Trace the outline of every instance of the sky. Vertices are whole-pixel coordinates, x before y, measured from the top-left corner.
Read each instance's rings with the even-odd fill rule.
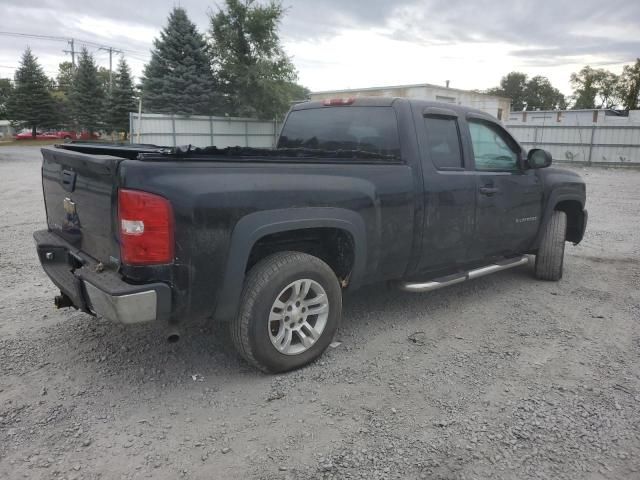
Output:
[[[502,76],[514,70],[533,75],[544,75],[565,94],[571,94],[569,76],[587,64],[620,73],[623,67],[640,57],[640,0],[282,0],[287,12],[280,26],[281,39],[299,74],[299,82],[313,91],[422,83],[443,84],[449,79],[451,87],[466,89],[485,89],[498,85]],[[70,59],[66,38],[74,38],[76,50],[86,43],[99,65],[108,67],[108,52],[97,48],[101,45],[120,48],[137,76],[149,58],[153,40],[165,24],[168,13],[176,5],[181,5],[204,34],[208,28],[210,15],[222,1],[186,0],[34,0],[30,1],[0,0],[0,31],[58,37],[63,39],[38,39],[0,34],[0,77],[11,77],[25,47],[30,46],[49,76],[55,76],[59,62]]]

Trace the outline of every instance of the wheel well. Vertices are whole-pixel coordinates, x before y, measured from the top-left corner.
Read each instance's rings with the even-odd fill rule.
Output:
[[[342,229],[321,227],[323,228],[308,228],[275,233],[260,238],[254,245],[251,251],[247,265],[247,271],[262,259],[269,255],[282,251],[296,251],[306,253],[318,257],[330,266],[343,285],[347,283],[354,264],[355,254],[355,243],[350,233]]]
[[[567,200],[558,203],[555,207],[555,210],[565,212],[567,217],[567,222],[566,241],[577,243],[582,240],[584,216],[581,204],[577,201],[573,200]]]

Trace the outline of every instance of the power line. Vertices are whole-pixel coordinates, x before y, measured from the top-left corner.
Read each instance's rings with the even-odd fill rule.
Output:
[[[115,53],[116,50],[122,53],[131,53],[144,56],[149,56],[148,52],[143,52],[138,50],[118,48],[119,47],[105,45],[105,44],[72,37],[68,37],[45,35],[34,34],[19,32],[0,31],[0,35],[5,36],[39,39],[53,41],[68,42],[70,46],[71,50],[65,50],[65,53],[71,53],[73,61],[76,52],[74,47],[76,42],[84,46],[91,47],[98,49],[107,49],[112,48]]]

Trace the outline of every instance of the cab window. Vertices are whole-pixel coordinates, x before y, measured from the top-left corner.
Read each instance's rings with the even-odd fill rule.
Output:
[[[428,144],[428,150],[432,161],[435,167],[439,170],[460,170],[464,168],[462,153],[460,143],[460,138],[457,119],[448,117],[425,117],[425,125]]]
[[[511,138],[499,127],[490,123],[476,120],[468,120],[469,127],[472,144],[476,170],[503,171],[514,171],[519,169],[518,161],[519,153],[519,148]]]

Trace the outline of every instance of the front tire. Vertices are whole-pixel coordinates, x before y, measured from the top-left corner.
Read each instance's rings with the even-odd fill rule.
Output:
[[[232,338],[236,349],[247,362],[263,371],[273,373],[288,371],[304,366],[320,356],[330,344],[340,323],[342,306],[341,288],[336,276],[330,267],[317,257],[297,252],[280,252],[267,257],[254,266],[247,275],[242,294],[239,314],[231,325]]]
[[[561,211],[554,211],[549,221],[545,226],[543,235],[538,252],[536,256],[535,269],[535,274],[538,279],[552,281],[557,281],[561,279],[563,274],[563,265],[565,244],[567,223],[566,213]]]

